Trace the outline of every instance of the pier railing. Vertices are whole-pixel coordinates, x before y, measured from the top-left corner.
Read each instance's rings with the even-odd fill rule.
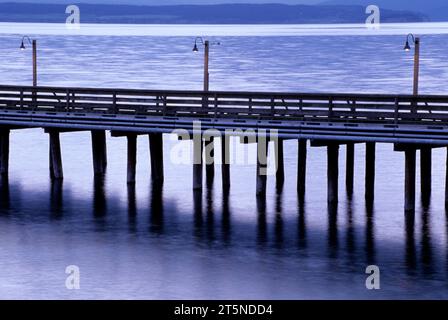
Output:
[[[0,109],[21,111],[77,113],[98,113],[112,115],[121,115],[187,117],[252,119],[273,121],[278,120],[294,120],[368,123],[399,124],[438,123],[442,125],[448,124],[448,96],[420,95],[344,94],[318,93],[314,94],[269,92],[213,92],[193,91],[110,89],[10,86],[2,85],[0,89]]]

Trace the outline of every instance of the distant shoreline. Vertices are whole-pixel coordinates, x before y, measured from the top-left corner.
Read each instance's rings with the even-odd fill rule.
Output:
[[[81,11],[81,23],[122,24],[329,24],[352,23],[364,23],[368,15],[365,12],[366,7],[354,5],[294,5],[272,4],[230,4],[208,5],[176,5],[154,6],[117,5],[77,4]],[[14,3],[0,3],[0,22],[24,22],[59,23],[64,22],[69,15],[65,13],[66,5],[60,4]],[[412,22],[426,22],[430,20],[424,14],[408,11],[389,10],[383,9],[381,13],[381,21],[385,23]]]

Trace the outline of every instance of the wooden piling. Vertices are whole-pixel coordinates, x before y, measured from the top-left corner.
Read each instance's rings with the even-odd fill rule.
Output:
[[[280,138],[279,138],[275,140],[276,148],[275,146],[276,156],[276,185],[277,189],[281,189],[283,187],[285,179],[284,162],[284,140]]]
[[[257,171],[256,188],[256,192],[257,196],[263,196],[266,194],[267,176],[267,166],[268,146],[266,138],[262,138],[258,137],[257,146]]]
[[[354,179],[354,155],[355,147],[354,143],[347,143],[346,148],[346,190],[349,195],[353,195]]]
[[[421,191],[422,199],[424,202],[428,201],[431,195],[432,173],[432,151],[431,147],[423,147],[420,151],[420,164],[421,186]]]
[[[92,148],[93,164],[94,175],[102,175],[106,173],[107,160],[106,134],[104,130],[92,130],[91,133]]]
[[[209,185],[213,183],[215,171],[214,164],[215,164],[214,155],[215,154],[214,149],[214,138],[215,137],[211,136],[205,140],[205,165],[206,177],[207,185]]]
[[[332,143],[327,146],[327,199],[329,204],[333,205],[338,203],[338,188],[339,166],[339,144]]]
[[[365,175],[365,197],[366,201],[370,202],[374,200],[375,178],[375,173],[376,151],[376,144],[373,142],[368,142],[366,144]]]
[[[149,136],[150,158],[151,168],[151,177],[153,182],[158,183],[163,183],[164,179],[164,168],[163,145],[163,133],[150,133]]]
[[[227,191],[230,187],[230,136],[227,136],[223,134],[221,137],[221,160],[222,186],[224,191]]]
[[[1,129],[0,132],[0,175],[3,176],[7,176],[9,171],[9,144],[10,130],[8,129]]]
[[[203,142],[201,136],[193,138],[193,189],[196,190],[202,190],[203,182]]]
[[[49,143],[50,165],[50,177],[55,180],[59,180],[63,179],[63,174],[62,159],[60,141],[60,133],[56,130],[49,130]]]
[[[304,198],[306,187],[306,176],[307,154],[307,140],[299,139],[298,142],[298,163],[297,184],[297,188],[299,200],[303,200]]]
[[[416,149],[411,147],[410,147],[405,150],[405,195],[404,193],[405,199],[405,211],[415,211],[415,187],[416,165]]]
[[[137,135],[133,134],[128,134],[127,137],[127,184],[131,184],[135,183],[136,179],[136,173],[137,151]]]

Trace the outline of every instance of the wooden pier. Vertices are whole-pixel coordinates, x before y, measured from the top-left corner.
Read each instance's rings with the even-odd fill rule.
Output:
[[[388,143],[394,146],[394,150],[403,153],[405,210],[415,211],[416,155],[420,151],[421,192],[423,201],[429,199],[431,192],[431,182],[432,148],[448,147],[448,96],[421,95],[339,94],[317,94],[266,92],[229,92],[110,89],[12,86],[2,85],[0,89],[0,175],[8,175],[9,155],[9,138],[11,130],[30,128],[44,128],[49,137],[49,165],[51,179],[63,180],[63,172],[60,137],[64,132],[91,131],[94,175],[100,177],[106,173],[107,164],[106,131],[110,131],[113,137],[123,137],[127,138],[128,172],[128,184],[134,184],[136,176],[137,142],[138,135],[146,135],[149,140],[152,181],[162,185],[164,178],[163,134],[181,128],[189,133],[194,145],[193,190],[203,189],[203,172],[205,168],[207,182],[212,181],[215,174],[214,147],[217,137],[206,135],[209,130],[220,133],[222,161],[221,170],[223,189],[228,190],[231,185],[228,136],[233,135],[249,138],[257,144],[256,189],[259,197],[266,193],[266,161],[268,153],[268,141],[275,140],[276,172],[277,189],[281,190],[285,181],[284,164],[284,140],[296,140],[298,144],[297,167],[297,190],[299,199],[304,200],[306,184],[307,147],[323,147],[327,149],[327,190],[328,202],[333,205],[338,202],[339,159],[340,147],[345,145],[346,155],[346,188],[349,195],[353,193],[354,169],[354,158],[357,144],[365,144],[365,198],[368,203],[374,201],[375,177],[375,152],[377,143]],[[200,123],[199,138],[195,136],[195,126]],[[446,203],[448,206],[448,173],[447,169]],[[204,152],[207,156],[204,162]]]

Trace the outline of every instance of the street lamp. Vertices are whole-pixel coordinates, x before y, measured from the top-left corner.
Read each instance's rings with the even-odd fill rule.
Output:
[[[210,45],[220,45],[220,43],[218,42],[212,42],[211,44],[209,40],[205,40],[201,37],[196,37],[194,45],[193,50],[195,53],[199,52],[198,43],[202,44],[204,47],[204,91],[207,92],[209,91],[209,51]]]
[[[33,54],[33,86],[37,86],[37,41],[33,39],[32,41],[27,35],[26,37],[26,35],[22,37],[22,39],[20,48],[23,52],[26,48],[25,44],[26,40],[31,46],[32,44]]]
[[[407,52],[411,51],[410,40],[415,44],[414,61],[414,72],[413,89],[413,93],[414,95],[418,95],[419,83],[419,75],[420,53],[420,38],[416,37],[412,34],[408,34],[407,36],[405,45],[404,50]]]

